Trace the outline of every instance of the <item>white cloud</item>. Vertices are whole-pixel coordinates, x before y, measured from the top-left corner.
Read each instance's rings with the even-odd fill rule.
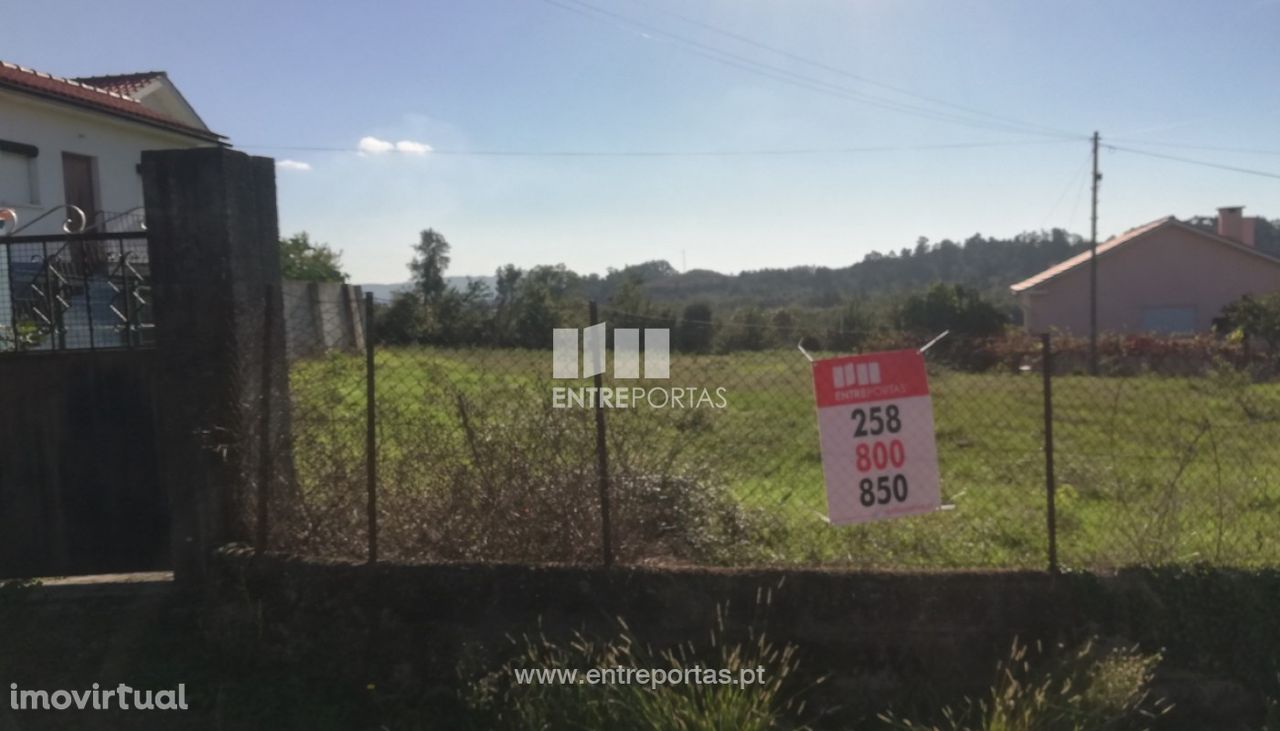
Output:
[[[370,136],[367,136],[360,139],[357,147],[360,153],[365,154],[380,154],[390,151],[396,147],[393,143]]]
[[[308,171],[312,170],[312,166],[309,163],[288,159],[276,161],[276,165],[279,169],[302,171]]]
[[[393,151],[410,155],[425,155],[434,149],[428,144],[412,140],[402,140],[394,143],[390,141],[371,136],[367,136],[360,139],[357,148],[361,155],[378,155]]]
[[[395,146],[397,151],[408,154],[421,155],[431,152],[433,148],[430,145],[420,142],[408,140],[402,140],[397,142]]]

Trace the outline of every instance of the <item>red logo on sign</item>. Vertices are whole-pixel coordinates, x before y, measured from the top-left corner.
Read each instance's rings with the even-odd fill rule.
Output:
[[[928,386],[923,356],[917,350],[900,350],[830,359],[814,362],[813,370],[817,403],[819,408],[840,405],[928,395]]]

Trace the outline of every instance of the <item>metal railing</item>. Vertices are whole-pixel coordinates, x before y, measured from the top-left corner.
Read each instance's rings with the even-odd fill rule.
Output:
[[[152,344],[154,322],[151,300],[150,261],[145,231],[106,233],[77,233],[57,235],[0,237],[0,352],[53,351],[87,349],[112,349],[146,347]]]

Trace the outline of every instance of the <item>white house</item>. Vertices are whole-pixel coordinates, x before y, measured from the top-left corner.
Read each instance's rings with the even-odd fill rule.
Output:
[[[143,206],[139,167],[142,150],[225,145],[225,138],[211,131],[163,71],[110,76],[62,78],[0,61],[0,207],[14,210],[20,228],[52,208],[66,204],[81,208],[98,231],[136,229],[140,215],[113,217]],[[58,211],[21,233],[26,234],[58,233],[65,217]]]
[[[226,145],[225,138],[211,131],[163,71],[66,79],[0,61],[0,350],[120,347],[143,342],[147,307],[143,281],[150,270],[145,244],[133,251],[134,242],[56,242],[21,240],[21,235],[60,235],[66,220],[85,233],[116,233],[141,230],[143,198],[140,164],[142,151]],[[83,222],[66,207],[73,206],[84,214]]]

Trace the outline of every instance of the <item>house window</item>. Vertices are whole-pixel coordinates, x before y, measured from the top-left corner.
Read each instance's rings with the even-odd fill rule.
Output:
[[[1168,334],[1191,333],[1196,330],[1196,308],[1192,306],[1166,306],[1164,307],[1148,307],[1143,309],[1142,318],[1142,329],[1148,332]]]
[[[0,139],[0,205],[34,205],[39,203],[35,174],[35,162],[39,150],[33,146]]]

